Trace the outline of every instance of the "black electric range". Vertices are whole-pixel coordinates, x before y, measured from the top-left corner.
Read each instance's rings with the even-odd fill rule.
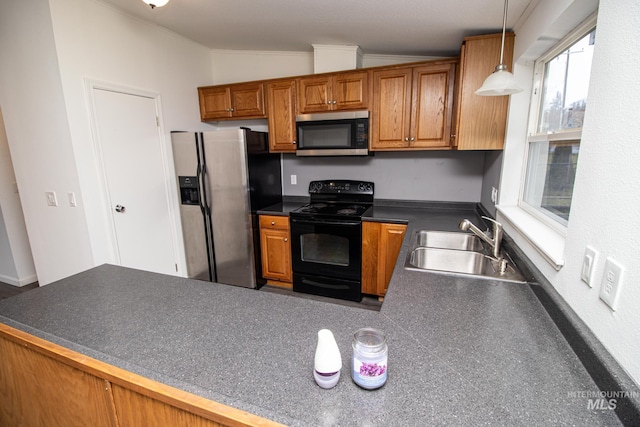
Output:
[[[293,280],[293,291],[302,292],[354,301],[361,301],[362,229],[362,217],[373,204],[374,186],[373,182],[346,180],[327,180],[323,181],[312,181],[309,186],[310,203],[290,212]]]

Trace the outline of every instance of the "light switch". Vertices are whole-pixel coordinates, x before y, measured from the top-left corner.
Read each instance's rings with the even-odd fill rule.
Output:
[[[592,246],[587,246],[585,250],[581,272],[581,279],[591,287],[593,287],[593,274],[595,267],[598,253]]]
[[[70,207],[76,207],[77,205],[77,204],[74,192],[69,192],[67,193],[68,197],[68,202]]]
[[[290,175],[291,186],[292,185],[297,185],[297,175],[292,175],[294,174]]]
[[[50,206],[57,207],[58,205],[56,194],[54,191],[50,191],[52,192],[46,192],[47,204]]]

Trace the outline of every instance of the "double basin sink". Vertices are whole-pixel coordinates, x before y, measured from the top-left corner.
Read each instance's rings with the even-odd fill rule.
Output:
[[[405,268],[410,270],[429,271],[472,276],[479,278],[513,282],[526,282],[525,278],[516,270],[512,261],[504,253],[502,262],[490,256],[481,239],[472,234],[463,232],[450,232],[423,230],[418,230],[412,239],[412,245],[405,262]]]

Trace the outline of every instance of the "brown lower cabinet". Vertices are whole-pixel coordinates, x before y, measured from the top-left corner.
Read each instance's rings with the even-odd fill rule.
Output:
[[[292,288],[292,269],[289,216],[280,216],[260,215],[260,239],[261,249],[262,271],[263,278],[268,279],[266,283],[287,288]]]
[[[398,224],[363,221],[362,232],[362,293],[384,297],[399,254],[407,227],[405,224]]]
[[[283,426],[278,423],[174,388],[88,357],[4,324],[0,324],[0,426],[99,426],[119,427],[169,426],[209,427],[232,426]]]

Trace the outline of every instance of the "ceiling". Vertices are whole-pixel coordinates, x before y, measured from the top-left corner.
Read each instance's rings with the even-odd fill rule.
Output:
[[[457,55],[464,36],[501,31],[504,5],[503,0],[171,0],[167,6],[152,9],[141,0],[100,0],[133,15],[171,30],[212,49],[286,51],[313,51],[312,44],[339,45],[358,45],[365,54],[379,54],[445,56]],[[512,0],[509,4],[507,29],[513,28],[530,4],[536,4],[538,0]]]

